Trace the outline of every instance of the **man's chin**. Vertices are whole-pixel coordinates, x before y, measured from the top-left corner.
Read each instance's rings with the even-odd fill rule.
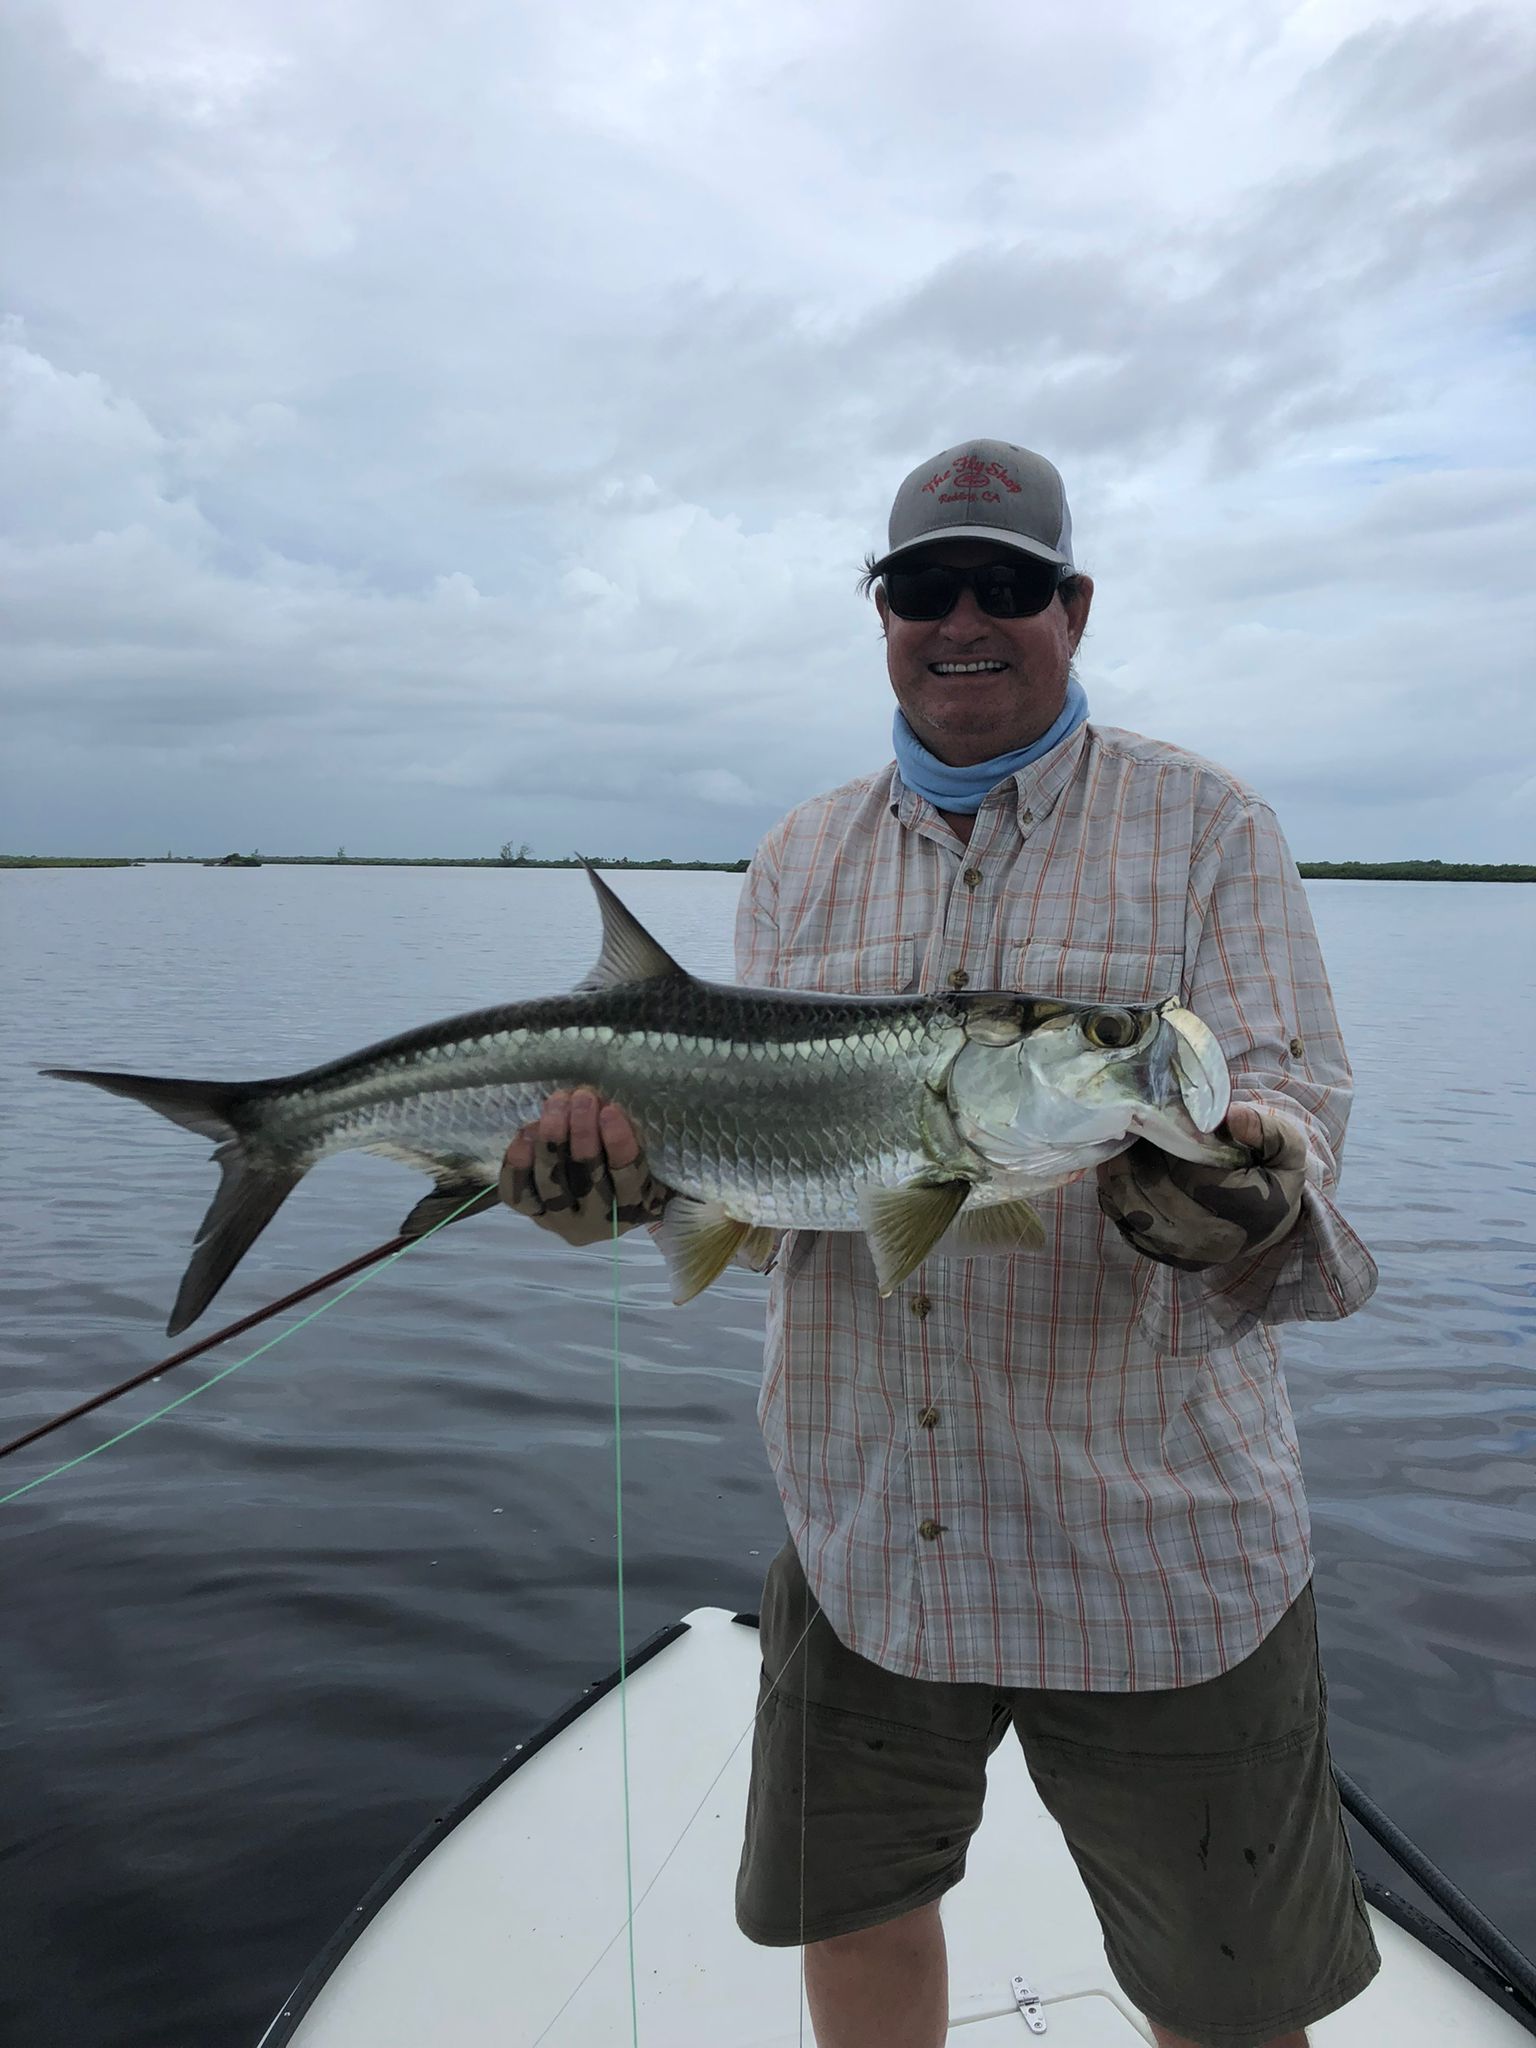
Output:
[[[943,715],[914,717],[911,711],[907,712],[908,722],[931,751],[938,751],[945,743],[956,742],[970,743],[987,742],[988,754],[1003,752],[1020,743],[1009,737],[1019,721],[998,719],[994,706],[989,716],[988,710],[979,704],[969,708],[963,706],[947,707]]]

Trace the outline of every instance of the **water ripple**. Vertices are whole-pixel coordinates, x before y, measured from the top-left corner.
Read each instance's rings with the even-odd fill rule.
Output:
[[[569,1253],[502,1219],[479,1218],[410,1254],[327,1315],[200,1398],[7,1508],[0,1747],[10,1846],[0,1925],[0,2033],[35,2048],[164,2048],[167,2041],[250,2041],[364,1886],[432,1813],[614,1660],[611,1269],[607,1252]],[[1460,991],[1515,1017],[1536,998],[1536,890],[1325,883],[1311,890],[1358,1075],[1344,1202],[1383,1267],[1377,1300],[1345,1325],[1288,1332],[1287,1371],[1307,1470],[1336,1749],[1342,1762],[1529,1949],[1536,1941],[1528,1876],[1536,1605],[1536,1095],[1520,1034],[1480,1035],[1469,1063]],[[30,875],[6,892],[5,1147],[1,1147],[0,1428],[18,1429],[164,1355],[163,1321],[214,1179],[198,1144],[136,1110],[35,1078],[45,1059],[232,1074],[295,1068],[437,1015],[569,984],[588,966],[596,931],[579,875],[268,870],[232,877],[182,869]],[[648,1244],[620,1245],[630,1638],[699,1603],[753,1608],[783,1521],[755,1428],[763,1284],[738,1273],[680,1316]],[[299,1191],[229,1286],[231,1316],[292,1287],[392,1232],[417,1187],[405,1171],[358,1158],[327,1164]],[[623,887],[663,940],[700,971],[728,977],[734,877],[644,875]],[[215,1356],[12,1461],[15,1484],[104,1439],[228,1361]]]

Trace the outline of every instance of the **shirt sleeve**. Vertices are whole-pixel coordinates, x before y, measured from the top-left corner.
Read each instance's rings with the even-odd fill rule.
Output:
[[[1184,1001],[1215,1033],[1231,1073],[1232,1100],[1284,1116],[1303,1131],[1307,1144],[1306,1180],[1298,1223],[1281,1243],[1255,1257],[1191,1274],[1146,1262],[1157,1277],[1148,1287],[1140,1317],[1144,1333],[1166,1353],[1188,1355],[1232,1344],[1260,1324],[1341,1319],[1365,1304],[1377,1284],[1377,1265],[1334,1202],[1354,1085],[1304,887],[1273,811],[1254,799],[1233,797],[1217,818],[1192,867],[1188,910]]]
[[[738,906],[735,929],[736,980],[744,985],[758,988],[776,986],[779,945],[777,915],[780,872],[775,838],[765,839],[748,866]]]

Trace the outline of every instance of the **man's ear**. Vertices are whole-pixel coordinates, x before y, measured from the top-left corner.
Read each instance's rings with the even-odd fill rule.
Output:
[[[1091,577],[1083,575],[1078,578],[1077,587],[1070,601],[1063,600],[1069,623],[1069,641],[1070,651],[1075,654],[1085,629],[1091,607],[1094,585]]]

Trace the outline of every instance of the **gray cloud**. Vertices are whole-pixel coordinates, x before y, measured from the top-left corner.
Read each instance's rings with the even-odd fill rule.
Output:
[[[1277,799],[1299,851],[1517,857],[1531,846],[1533,719],[1530,124],[1536,33],[1523,7],[1195,6],[1151,30],[1115,0],[1093,0],[1049,65],[1028,11],[994,14],[981,48],[915,2],[745,11],[653,0],[569,10],[409,5],[60,0],[10,10],[4,154],[14,289],[0,360],[10,494],[0,552],[8,593],[6,839],[29,851],[279,844],[485,853],[510,834],[555,851],[602,836],[606,850],[739,856],[788,803],[885,759],[889,704],[874,621],[852,582],[901,474],[935,449],[977,431],[1033,441],[1063,463],[1098,597],[1082,666],[1096,714],[1215,754]]]

